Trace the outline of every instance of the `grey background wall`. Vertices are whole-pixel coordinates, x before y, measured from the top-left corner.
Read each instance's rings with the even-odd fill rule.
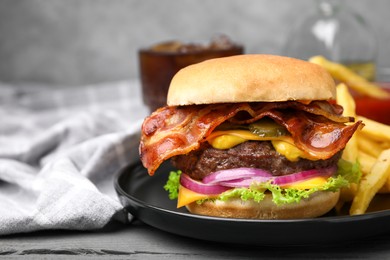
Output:
[[[227,34],[234,40],[243,43],[247,53],[267,53],[280,54],[287,35],[299,17],[314,10],[315,1],[309,0],[175,0],[0,0],[0,81],[11,82],[42,82],[52,84],[75,85],[120,80],[136,77],[138,72],[137,50],[141,47],[165,40],[176,39],[192,41],[207,40],[217,33]],[[379,50],[377,64],[381,67],[390,67],[390,0],[345,0],[345,4],[362,15],[373,27],[379,39]]]

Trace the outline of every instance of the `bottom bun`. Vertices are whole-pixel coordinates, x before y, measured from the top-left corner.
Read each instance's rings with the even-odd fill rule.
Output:
[[[335,206],[339,199],[340,192],[319,191],[313,194],[308,198],[302,200],[298,203],[284,204],[279,206],[272,202],[272,194],[266,194],[266,197],[260,202],[255,202],[251,200],[244,201],[238,198],[225,201],[215,200],[217,201],[208,201],[198,204],[195,202],[187,205],[187,209],[192,213],[197,214],[217,217],[236,218],[261,219],[297,219],[318,217],[323,215],[330,211]]]

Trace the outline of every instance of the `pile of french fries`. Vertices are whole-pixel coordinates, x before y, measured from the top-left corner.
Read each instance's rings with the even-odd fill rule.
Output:
[[[314,56],[309,59],[310,63],[311,62],[321,66],[327,70],[333,77],[334,79],[347,85],[352,89],[361,94],[380,99],[385,99],[390,97],[390,94],[375,84],[370,82],[347,67],[341,64],[327,60],[324,56]]]
[[[367,210],[372,200],[377,193],[390,193],[390,126],[358,115],[356,114],[354,98],[349,91],[350,88],[359,93],[373,97],[380,98],[387,97],[390,95],[378,86],[366,80],[344,66],[340,64],[330,61],[321,56],[314,56],[309,61],[317,64],[325,68],[334,78],[340,82],[337,86],[337,98],[336,102],[344,108],[343,115],[353,117],[357,120],[361,120],[365,126],[356,132],[345,147],[342,155],[343,159],[355,163],[357,160],[361,165],[362,177],[360,183],[356,185],[352,185],[347,189],[342,190],[340,198],[341,203],[352,201],[349,211],[350,215],[364,214]]]

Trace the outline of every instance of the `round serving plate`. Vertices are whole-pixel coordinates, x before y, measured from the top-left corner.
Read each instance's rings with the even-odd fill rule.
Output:
[[[166,162],[158,169],[154,176],[150,176],[139,162],[122,169],[118,174],[115,181],[115,187],[120,200],[128,212],[141,221],[151,226],[174,234],[203,240],[227,243],[274,246],[309,245],[323,245],[339,243],[346,243],[367,237],[376,235],[390,231],[390,195],[377,195],[371,204],[370,208],[366,214],[353,216],[345,215],[337,215],[333,211],[322,217],[309,219],[275,220],[260,220],[225,218],[203,216],[190,213],[183,207],[178,209],[175,201],[170,200],[167,193],[163,188],[166,182],[169,171],[174,170],[172,166]]]

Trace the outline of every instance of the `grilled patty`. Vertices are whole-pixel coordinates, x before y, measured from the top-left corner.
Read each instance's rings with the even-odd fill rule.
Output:
[[[341,151],[329,159],[313,161],[305,159],[300,159],[296,162],[292,162],[282,155],[277,152],[273,147],[271,141],[247,141],[229,149],[224,150],[216,149],[211,146],[207,143],[203,144],[198,150],[193,151],[186,155],[175,156],[171,160],[173,164],[176,168],[181,170],[196,180],[200,180],[211,173],[220,170],[244,167],[257,168],[263,169],[268,171],[274,176],[279,176],[286,175],[305,170],[326,168],[337,164],[341,156]]]

